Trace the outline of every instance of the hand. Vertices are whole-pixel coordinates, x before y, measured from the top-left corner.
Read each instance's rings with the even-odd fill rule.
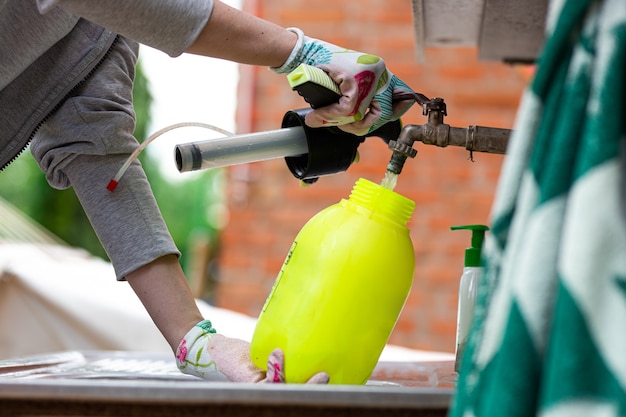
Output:
[[[250,346],[248,342],[239,339],[229,338],[219,334],[210,338],[207,344],[210,353],[217,366],[218,370],[228,377],[230,381],[239,382],[285,383],[284,370],[284,355],[281,349],[276,349],[272,351],[268,359],[267,373],[257,368],[252,363],[249,356]],[[307,383],[324,384],[328,382],[329,378],[326,373],[320,373],[313,376]]]
[[[298,28],[289,28],[300,37],[290,56],[282,67],[272,69],[278,73],[288,73],[302,63],[318,67],[326,71],[339,87],[342,95],[338,103],[314,110],[307,115],[305,121],[310,127],[318,127],[336,125],[342,130],[361,136],[371,132],[389,121],[397,120],[411,107],[415,100],[409,99],[393,100],[402,96],[414,94],[411,88],[390,72],[380,57],[339,47],[323,41],[307,37]]]
[[[284,353],[279,349],[273,350],[268,359],[268,373],[256,367],[251,361],[249,354],[250,347],[248,342],[238,339],[226,337],[220,334],[216,334],[209,321],[205,320],[199,323],[191,329],[179,344],[176,354],[176,359],[179,369],[185,373],[203,378],[209,377],[212,372],[218,371],[225,375],[228,379],[234,382],[252,382],[285,383],[284,372]],[[320,373],[313,376],[307,383],[327,383],[330,377],[325,373]]]

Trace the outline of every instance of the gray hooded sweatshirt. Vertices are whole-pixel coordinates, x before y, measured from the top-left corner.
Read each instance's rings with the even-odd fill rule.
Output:
[[[169,254],[179,255],[160,213],[145,175],[139,163],[131,165],[114,192],[106,190],[107,184],[138,144],[133,136],[135,117],[132,106],[132,87],[139,42],[157,48],[172,56],[180,55],[192,44],[210,17],[213,5],[212,0],[47,0],[0,0],[0,109],[0,168],[6,166],[30,143],[32,153],[52,186],[60,189],[73,187],[115,269],[118,279],[162,256]]]

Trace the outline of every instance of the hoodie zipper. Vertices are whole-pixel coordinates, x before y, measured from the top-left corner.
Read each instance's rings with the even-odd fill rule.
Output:
[[[73,86],[35,126],[23,146],[10,160],[0,167],[0,172],[1,172],[17,159],[28,147],[37,132],[46,121],[63,105],[65,101],[75,93],[97,70],[108,57],[112,49],[118,41],[120,35],[116,35],[112,42],[96,64],[94,65],[80,81]]]

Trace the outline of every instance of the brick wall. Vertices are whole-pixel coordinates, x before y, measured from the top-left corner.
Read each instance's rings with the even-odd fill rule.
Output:
[[[443,97],[448,105],[447,123],[459,127],[474,125],[508,128],[512,127],[524,80],[520,70],[498,63],[477,62],[477,51],[471,48],[430,49],[426,51],[426,62],[417,63],[410,1],[364,0],[359,2],[283,0],[244,0],[244,8],[257,15],[285,26],[298,26],[311,36],[354,49],[382,56],[391,70],[415,90],[431,97]],[[464,248],[469,245],[469,232],[450,232],[450,225],[488,223],[488,217],[503,157],[498,155],[474,154],[474,162],[468,161],[468,152],[459,148],[437,148],[417,143],[417,159],[407,161],[395,191],[415,200],[416,208],[410,227],[416,255],[416,267],[412,291],[391,338],[390,342],[415,348],[454,351],[458,283],[462,271]],[[281,159],[229,168],[228,199],[230,220],[222,235],[216,300],[218,305],[257,316],[293,239],[305,222],[321,209],[347,197],[356,179],[363,177],[377,182],[382,179],[390,154],[381,139],[369,138],[359,147],[360,161],[343,174],[325,177],[312,186],[303,189],[291,175]],[[286,110],[304,107],[304,102],[290,90],[284,77],[276,75],[266,69],[243,66],[239,91],[238,128],[239,133],[277,129]],[[403,118],[403,124],[427,122],[415,105]]]

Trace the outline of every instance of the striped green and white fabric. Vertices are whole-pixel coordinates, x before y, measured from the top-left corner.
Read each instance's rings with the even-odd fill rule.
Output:
[[[547,36],[534,79],[524,95],[502,173],[492,213],[491,228],[484,250],[485,273],[480,289],[476,315],[459,377],[457,393],[450,414],[455,417],[488,416],[544,416],[549,417],[626,416],[626,152],[626,0],[561,0],[550,3],[547,26]]]

